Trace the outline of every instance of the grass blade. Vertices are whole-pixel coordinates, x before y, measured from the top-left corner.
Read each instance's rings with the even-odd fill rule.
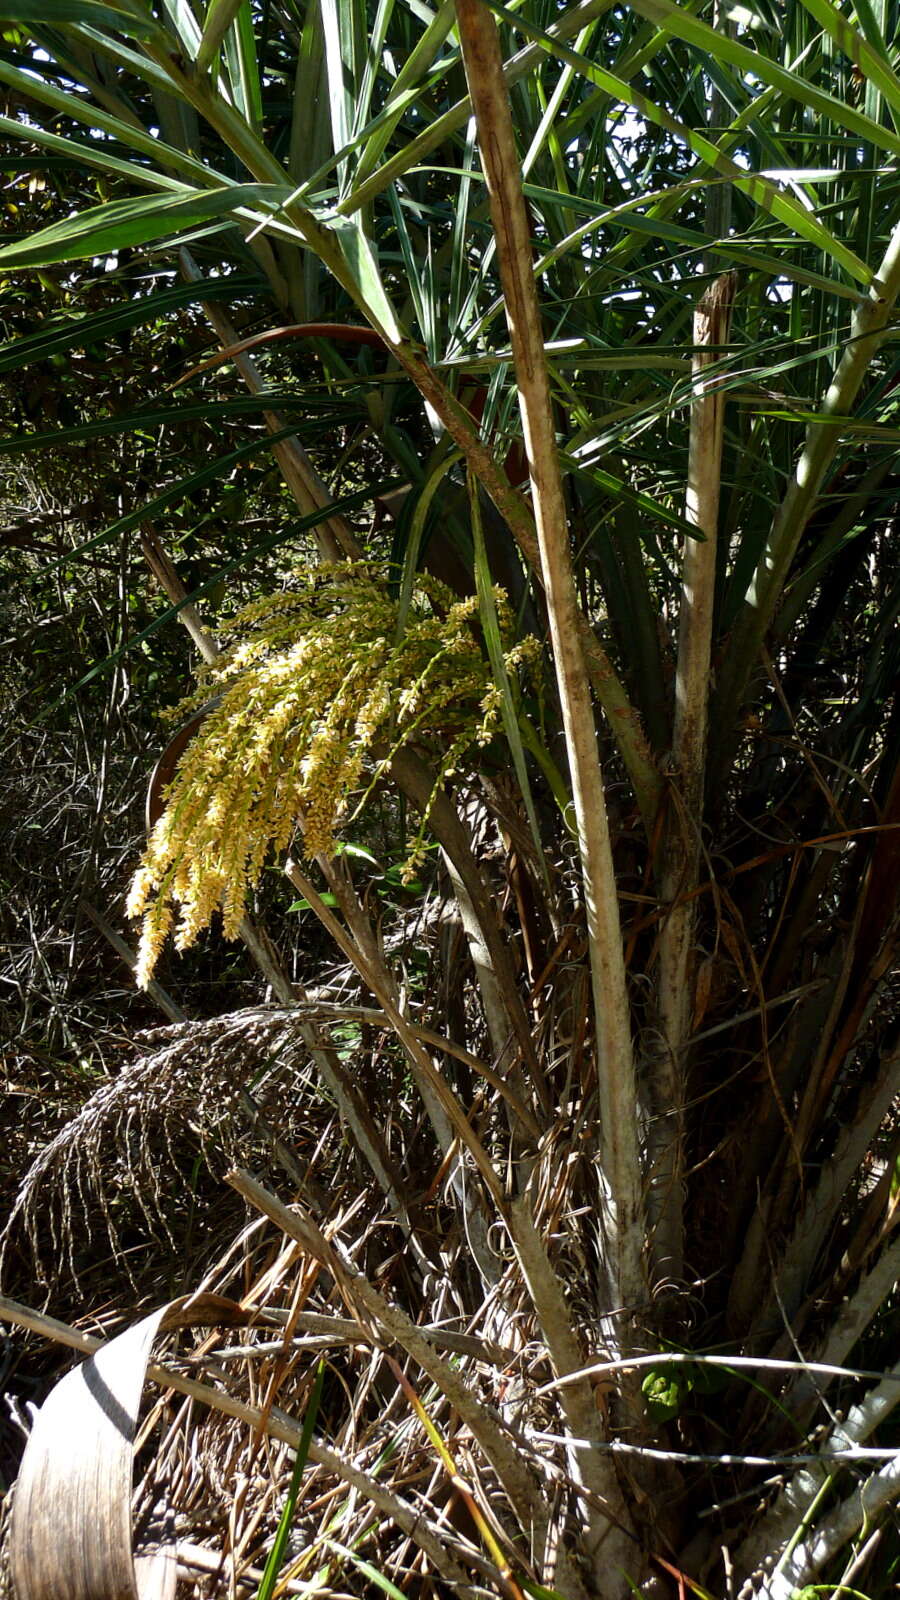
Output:
[[[154,33],[156,25],[149,16],[142,16],[128,7],[117,7],[94,0],[7,0],[4,10],[4,24],[90,23],[114,28],[127,35],[138,36]]]
[[[323,1541],[326,1547],[349,1561],[368,1579],[392,1600],[406,1600],[401,1590],[368,1561],[358,1555],[352,1550],[333,1539],[329,1538]]]
[[[325,1370],[325,1363],[323,1358],[318,1365],[303,1423],[302,1431],[296,1454],[290,1483],[274,1541],[267,1560],[257,1594],[257,1600],[272,1600],[279,1572],[283,1563],[298,1496],[308,1457],[322,1392]]]

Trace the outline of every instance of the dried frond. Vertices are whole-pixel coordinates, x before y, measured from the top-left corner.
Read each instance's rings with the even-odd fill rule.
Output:
[[[120,1246],[117,1206],[129,1194],[149,1226],[170,1233],[172,1173],[181,1177],[184,1133],[189,1129],[209,1166],[221,1168],[247,1146],[247,1118],[238,1115],[253,1075],[266,1080],[255,1092],[278,1105],[289,1088],[294,1104],[299,1103],[305,1049],[295,1015],[257,1009],[195,1023],[184,1023],[138,1035],[139,1055],[114,1079],[92,1094],[78,1113],[46,1144],[24,1177],[0,1239],[0,1261],[17,1227],[24,1227],[39,1267],[48,1245],[64,1248],[74,1273],[74,1215],[87,1215],[98,1205],[116,1251]]]

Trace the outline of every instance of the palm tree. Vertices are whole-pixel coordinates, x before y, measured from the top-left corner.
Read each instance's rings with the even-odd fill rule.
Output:
[[[425,1424],[418,1453],[463,1484],[464,1528],[448,1529],[399,1472],[386,1500],[373,1467],[379,1386],[356,1402],[369,1442],[367,1494],[328,1560],[382,1587],[413,1567],[440,1593],[495,1592],[616,1600],[665,1571],[702,1592],[786,1594],[815,1582],[859,1584],[900,1487],[884,1424],[900,1384],[848,1385],[839,1421],[828,1396],[838,1368],[877,1342],[896,1279],[897,1038],[888,1003],[897,925],[898,750],[894,308],[900,288],[899,83],[892,9],[814,1],[730,13],[664,0],[439,4],[329,0],[276,4],[59,0],[46,21],[12,0],[0,73],[22,114],[1,119],[25,166],[63,159],[113,195],[0,250],[0,266],[20,272],[136,251],[193,287],[215,334],[213,358],[192,366],[186,396],[153,399],[168,424],[245,383],[266,425],[246,447],[274,449],[300,513],[267,547],[310,533],[320,562],[234,617],[220,657],[164,550],[144,531],[148,558],[209,664],[190,709],[196,715],[132,900],[147,915],[140,967],[145,982],[176,914],[184,946],[220,907],[227,935],[248,941],[281,1004],[264,1025],[299,1040],[340,1112],[407,1264],[390,1290],[371,1238],[360,1271],[350,1223],[335,1239],[295,1182],[292,1211],[248,1174],[231,1176],[239,1192],[314,1258],[376,1348],[403,1354],[399,1392]],[[247,911],[268,849],[284,861],[287,875],[354,975],[342,1012],[292,983]],[[375,828],[356,802],[375,793],[422,886],[447,885],[468,947],[462,998],[437,923],[426,936],[439,982],[409,982],[415,923],[401,899],[375,917]],[[373,1026],[385,1033],[390,1085],[365,1095],[347,1067],[343,1025],[361,1062]],[[157,525],[193,478],[149,492],[114,528]],[[359,1463],[319,1446],[318,1462],[359,1490]],[[445,1320],[465,1341],[453,1358],[419,1324]],[[75,347],[106,312],[58,333]]]

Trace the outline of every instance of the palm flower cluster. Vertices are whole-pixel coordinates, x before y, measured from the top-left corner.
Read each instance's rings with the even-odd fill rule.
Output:
[[[128,915],[144,917],[136,978],[145,987],[172,926],[177,949],[188,948],[220,908],[225,937],[234,939],[268,853],[285,850],[299,821],[307,856],[334,853],[335,831],[355,796],[358,806],[399,749],[414,741],[436,756],[436,790],[473,748],[488,743],[500,724],[502,697],[472,623],[478,612],[476,597],[459,599],[440,582],[420,573],[405,612],[374,564],[346,562],[295,572],[290,588],[246,605],[227,625],[231,643],[202,674],[199,687],[171,713],[177,717],[214,701],[179,763],[129,894]],[[512,677],[535,659],[540,648],[534,638],[515,642],[513,618],[503,589],[494,593],[506,671]],[[411,873],[421,853],[426,817],[406,866]]]

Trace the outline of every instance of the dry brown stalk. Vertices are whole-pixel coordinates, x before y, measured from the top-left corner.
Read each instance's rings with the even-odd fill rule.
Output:
[[[502,1213],[503,1205],[503,1186],[494,1166],[455,1096],[436,1069],[395,1002],[393,983],[383,964],[372,960],[341,925],[295,861],[289,860],[285,867],[286,876],[305,898],[336,944],[353,964],[378,1001],[403,1047],[417,1076],[420,1089],[441,1111],[440,1122],[444,1119],[471,1155],[488,1191]]]
[[[587,1378],[577,1376],[584,1367],[583,1355],[569,1316],[562,1287],[548,1257],[547,1250],[535,1226],[528,1199],[520,1196],[510,1204],[510,1229],[515,1248],[557,1378],[568,1377],[571,1381],[559,1390],[566,1421],[573,1437],[603,1443],[604,1433],[592,1385]],[[580,1509],[585,1528],[582,1536],[585,1552],[592,1565],[598,1594],[615,1600],[621,1592],[621,1573],[635,1566],[637,1551],[630,1514],[623,1498],[612,1457],[599,1451],[570,1450],[570,1470],[575,1481],[604,1507],[600,1513],[586,1496]]]
[[[227,1176],[233,1187],[288,1235],[298,1240],[331,1274],[351,1313],[359,1317],[364,1330],[374,1328],[389,1340],[398,1343],[441,1389],[491,1464],[524,1531],[531,1534],[539,1551],[543,1551],[551,1529],[540,1487],[500,1422],[450,1363],[439,1355],[425,1332],[400,1307],[387,1301],[355,1266],[334,1240],[328,1241],[307,1215],[284,1205],[247,1172],[235,1171]]]

